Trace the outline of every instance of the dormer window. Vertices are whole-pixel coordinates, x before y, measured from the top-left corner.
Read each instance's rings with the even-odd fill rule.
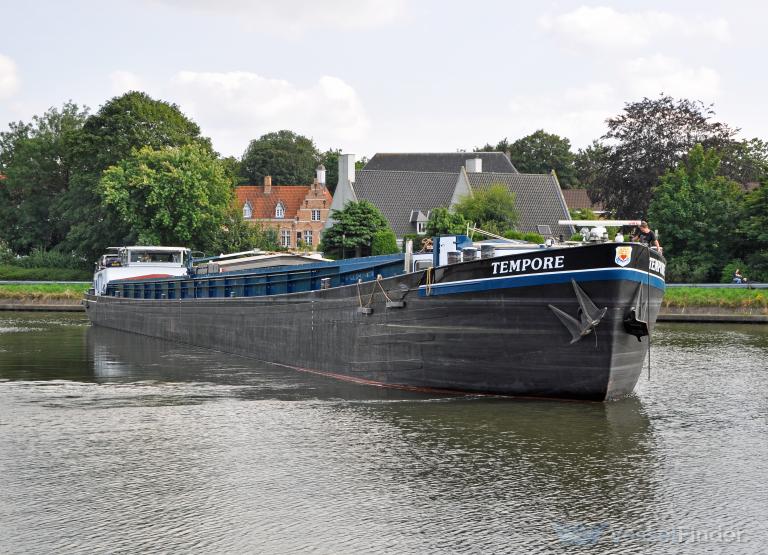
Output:
[[[252,217],[252,208],[249,202],[247,200],[243,207],[243,218],[246,219],[251,219]]]
[[[284,206],[282,202],[279,202],[276,207],[275,212],[275,218],[281,219],[285,217],[285,210]]]

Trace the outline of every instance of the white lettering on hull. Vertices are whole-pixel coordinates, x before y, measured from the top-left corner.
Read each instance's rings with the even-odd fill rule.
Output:
[[[564,255],[559,256],[552,256],[532,258],[518,259],[500,262],[492,262],[492,275],[499,275],[511,273],[523,273],[529,270],[534,271],[560,269],[564,268]]]
[[[665,276],[665,264],[659,260],[651,257],[649,261],[649,268],[651,271],[659,273],[661,276]]]

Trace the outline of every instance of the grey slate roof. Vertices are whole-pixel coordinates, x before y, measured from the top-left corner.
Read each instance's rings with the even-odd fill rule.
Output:
[[[430,172],[457,172],[465,165],[466,160],[478,157],[482,159],[482,172],[514,173],[518,172],[507,156],[501,152],[453,152],[451,153],[377,153],[369,161],[363,169],[370,170],[415,171]]]
[[[416,233],[415,222],[411,221],[412,210],[425,213],[438,207],[449,207],[459,176],[458,172],[385,171],[379,171],[365,169],[357,172],[354,188],[358,200],[367,200],[374,204],[383,214],[398,238],[402,238],[405,234]]]
[[[558,220],[570,219],[559,185],[554,175],[550,174],[490,173],[466,173],[471,187],[475,190],[489,187],[494,184],[503,184],[516,195],[516,205],[519,215],[518,230],[525,232],[537,232],[537,225],[549,225],[554,235],[562,234],[568,239],[572,233],[571,227],[558,225]]]

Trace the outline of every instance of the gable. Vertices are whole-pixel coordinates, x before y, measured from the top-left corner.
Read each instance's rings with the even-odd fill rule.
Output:
[[[284,219],[290,219],[295,218],[304,201],[305,197],[310,193],[310,186],[296,186],[290,185],[272,186],[270,194],[265,194],[263,186],[244,185],[236,188],[236,193],[238,204],[241,209],[246,203],[250,203],[253,219],[274,219],[278,203],[282,204],[284,211]],[[323,188],[323,195],[327,201],[327,205],[330,206],[332,199],[327,189]]]

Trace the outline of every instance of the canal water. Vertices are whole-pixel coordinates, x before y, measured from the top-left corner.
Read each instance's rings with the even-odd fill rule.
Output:
[[[0,313],[0,553],[515,553],[765,553],[768,548],[768,326],[660,324],[654,339],[650,381],[643,375],[633,397],[608,404],[428,396],[346,384],[237,357],[89,326],[81,315]]]

